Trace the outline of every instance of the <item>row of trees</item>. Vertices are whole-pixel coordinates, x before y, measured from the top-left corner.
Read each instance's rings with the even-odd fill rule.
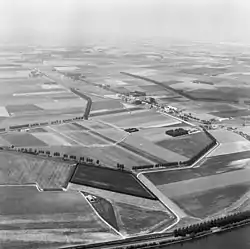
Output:
[[[240,222],[246,220],[250,219],[250,210],[243,212],[239,212],[222,217],[214,219],[200,223],[181,228],[175,229],[173,233],[175,237],[179,237],[180,236],[184,237],[187,235],[194,235],[202,232],[209,231],[210,229],[218,227],[219,228],[223,227]]]
[[[11,131],[24,129],[33,128],[41,126],[47,126],[51,124],[49,122],[41,122],[43,123],[38,123],[28,124],[12,126],[9,127],[9,131],[10,129]],[[70,119],[59,120],[51,121],[52,126],[53,125],[59,124],[66,123],[79,120],[83,120],[84,118],[83,116],[79,116],[79,117],[70,118]],[[4,132],[5,131],[7,130],[3,128],[4,129],[0,129],[0,131]]]
[[[79,157],[78,161],[77,158],[75,155],[63,154],[59,152],[52,152],[48,150],[41,150],[30,148],[15,148],[12,144],[11,149],[14,149],[19,152],[27,153],[37,155],[45,155],[49,157],[56,157],[61,158],[64,160],[76,161],[81,163],[82,162],[92,163],[93,164],[100,165],[100,161],[98,160],[94,161],[94,159],[86,157]]]

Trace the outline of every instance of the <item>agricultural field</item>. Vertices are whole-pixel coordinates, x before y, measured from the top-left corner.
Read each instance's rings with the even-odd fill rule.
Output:
[[[90,166],[82,164],[79,164],[76,169],[70,181],[71,183],[80,184],[111,191],[114,192],[119,192],[123,193],[137,196],[152,199],[156,198],[150,191],[146,189],[134,175],[129,172],[123,172],[118,170],[99,167],[97,166]]]
[[[123,106],[119,101],[115,100],[106,100],[106,99],[102,101],[95,102],[92,104],[91,111],[107,110],[122,109],[123,109]]]
[[[139,147],[139,149],[155,156],[156,157],[157,157],[163,161],[167,162],[186,161],[188,160],[188,157],[182,155],[173,151],[166,149],[162,147],[158,146],[145,138],[145,139],[142,137],[136,134],[132,134],[125,139],[124,142],[125,143],[134,147]]]
[[[41,189],[46,188],[61,188],[66,187],[75,167],[71,162],[63,162],[59,160],[46,158],[24,154],[22,154],[15,152],[0,151],[0,184],[24,184],[37,183]]]
[[[46,146],[48,145],[41,140],[37,138],[33,135],[28,133],[22,133],[14,132],[12,133],[3,134],[2,133],[1,138],[5,140],[10,144],[15,146],[16,147],[37,147]]]
[[[147,110],[143,110],[141,111],[135,111],[127,113],[118,114],[112,115],[107,116],[109,117],[99,117],[99,119],[107,123],[113,124],[114,125],[118,127],[127,128],[145,127],[160,126],[165,126],[167,125],[179,123],[179,121],[175,119],[168,116],[166,116],[156,112]]]
[[[81,243],[84,244],[93,241],[98,242],[120,238],[102,222],[98,218],[85,199],[80,193],[71,191],[63,192],[38,192],[36,188],[32,186],[0,186],[1,206],[1,214],[2,218],[0,224],[1,231],[0,234],[0,243],[5,248],[14,248],[18,243],[18,248],[28,248],[32,243],[32,248],[45,248],[67,246]]]
[[[210,138],[203,132],[198,132],[196,133],[190,134],[185,136],[175,137],[176,138],[170,140],[167,136],[166,139],[162,139],[161,141],[156,142],[156,146],[157,145],[161,147],[174,152],[183,156],[187,158],[191,158],[196,155],[203,149],[212,142]]]
[[[250,168],[249,151],[237,153],[228,155],[216,156],[206,159],[204,163],[199,167],[188,169],[165,171],[166,172],[146,173],[144,174],[161,192],[172,200],[189,215],[199,218],[205,218],[211,215],[215,215],[225,209],[230,207],[250,190],[249,180],[250,176]]]
[[[128,235],[142,234],[149,233],[153,231],[160,231],[169,226],[174,222],[175,218],[168,213],[168,212],[153,210],[146,207],[142,208],[137,206],[123,203],[116,202],[112,204],[117,217],[117,224],[120,231]]]
[[[211,131],[211,133],[216,139],[220,144],[219,145],[209,156],[210,157],[214,157],[222,155],[226,155],[230,156],[232,154],[248,151],[250,151],[250,142],[243,137],[238,134],[234,133],[230,131],[221,131],[217,130],[219,131]]]
[[[203,219],[218,214],[224,214],[223,210],[225,210],[231,206],[235,203],[250,190],[250,184],[243,185],[245,184],[240,184],[238,185],[228,186],[206,191],[202,191],[189,194],[172,198],[186,213],[192,216]]]

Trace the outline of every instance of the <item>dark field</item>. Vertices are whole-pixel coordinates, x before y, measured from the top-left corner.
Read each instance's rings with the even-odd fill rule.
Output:
[[[219,87],[221,88],[211,90],[205,89],[200,89],[192,91],[187,92],[186,94],[195,99],[197,99],[207,101],[212,101],[216,100],[222,102],[220,101],[227,102],[238,102],[240,98],[249,98],[250,94],[250,89],[248,88],[240,89],[242,88],[226,87]]]
[[[246,193],[249,191],[250,187],[249,185],[236,185],[234,186],[229,186],[215,189],[207,191],[199,192],[189,195],[179,196],[176,198],[172,198],[186,213],[192,216],[204,219],[212,215],[213,215],[222,210],[229,207],[238,200]]]
[[[29,104],[30,105],[26,104],[28,105],[8,105],[7,104],[6,109],[9,113],[13,113],[16,114],[14,113],[25,112],[29,112],[34,111],[32,112],[38,111],[42,111],[43,109],[35,105]]]
[[[201,68],[185,69],[184,69],[179,72],[187,74],[202,75],[209,75],[214,76],[225,73],[229,70],[226,68],[213,68],[203,67],[199,67]]]
[[[176,170],[163,172],[153,173],[145,173],[145,176],[152,182],[156,185],[160,185],[165,184],[177,182],[202,177],[225,173],[228,172],[236,171],[244,169],[247,166],[242,163],[241,166],[237,165],[237,167],[229,164],[236,160],[248,159],[250,156],[250,151],[246,151],[244,152],[234,153],[227,155],[216,156],[209,158],[198,168],[186,169],[175,171]]]
[[[84,185],[92,187],[99,188],[112,191],[146,198],[152,199],[156,199],[156,197],[144,187],[134,175],[128,172],[124,172],[113,169],[99,167],[97,166],[91,166],[79,164],[76,169],[76,170],[71,179],[70,182],[77,184]]]
[[[47,146],[47,144],[33,136],[32,134],[26,133],[12,133],[14,134],[8,133],[10,134],[4,134],[0,136],[11,144],[17,147],[24,147],[41,146]]]
[[[250,115],[250,110],[246,109],[240,109],[236,110],[224,111],[215,112],[211,112],[210,114],[220,117],[224,118],[235,117],[246,116]]]
[[[177,137],[174,139],[170,139],[172,140],[166,139],[155,143],[158,145],[166,149],[170,150],[186,157],[191,158],[196,155],[204,148],[212,142],[210,138],[203,132],[198,132],[200,133],[196,133],[185,136]]]
[[[121,230],[128,234],[134,234],[150,232],[153,230],[157,230],[157,228],[161,228],[158,230],[162,230],[160,225],[164,224],[165,228],[166,228],[173,223],[174,219],[174,217],[169,216],[169,214],[165,212],[160,211],[156,211],[140,207],[128,204],[116,202],[113,205],[118,217],[120,218],[117,218],[118,224]]]

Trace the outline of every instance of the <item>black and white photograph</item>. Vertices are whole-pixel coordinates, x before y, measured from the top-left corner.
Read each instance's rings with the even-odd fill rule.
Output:
[[[0,0],[0,249],[214,249],[250,249],[250,16],[250,0]]]

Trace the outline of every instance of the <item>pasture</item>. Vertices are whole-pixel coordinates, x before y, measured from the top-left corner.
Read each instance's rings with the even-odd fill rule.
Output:
[[[156,199],[156,197],[140,183],[140,182],[132,173],[128,172],[123,172],[119,170],[112,169],[95,166],[91,166],[83,164],[78,164],[76,170],[73,175],[70,181],[72,183],[89,186],[115,192],[128,194],[151,199]]]

